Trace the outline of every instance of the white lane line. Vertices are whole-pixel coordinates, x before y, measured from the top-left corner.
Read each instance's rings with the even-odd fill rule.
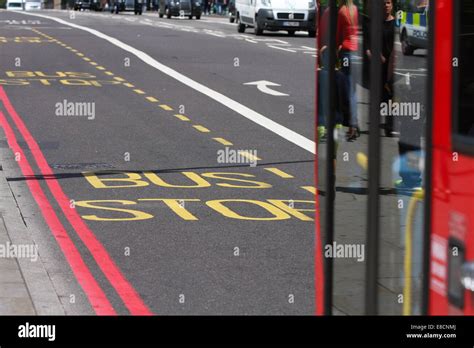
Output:
[[[240,103],[191,79],[184,75],[160,63],[146,53],[124,43],[97,30],[74,24],[58,18],[34,13],[28,13],[20,12],[25,15],[39,17],[55,21],[62,24],[70,26],[77,29],[85,31],[95,36],[105,40],[118,47],[134,55],[150,66],[175,79],[193,89],[205,95],[259,125],[269,130],[292,143],[314,154],[316,151],[315,142],[284,126],[255,111]]]
[[[405,74],[407,73],[402,73],[395,71],[394,74],[401,76],[407,77],[409,75],[410,77],[414,76],[418,76],[423,77],[428,75],[426,74],[419,74],[413,73]]]
[[[397,68],[394,70],[398,71],[402,71],[417,72],[425,72],[428,70],[424,68],[411,69],[407,69]]]
[[[226,38],[225,37],[227,36],[223,33],[218,31],[207,29],[203,29],[204,33],[215,36],[220,37]]]
[[[298,52],[297,51],[290,49],[280,47],[272,45],[267,44],[267,46],[272,48],[281,50],[290,52],[294,53]]]
[[[201,17],[201,21],[204,22],[209,23],[213,23],[225,25],[236,27],[237,27],[237,24],[235,23],[230,23],[228,20],[224,22],[225,21],[218,21],[206,19],[202,19]]]

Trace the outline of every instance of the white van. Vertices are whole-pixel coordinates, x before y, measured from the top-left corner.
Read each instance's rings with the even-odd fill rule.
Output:
[[[23,10],[23,4],[22,0],[7,0],[6,9],[9,10]]]
[[[24,0],[25,2],[25,10],[40,10],[42,7],[42,0]]]
[[[23,10],[23,8],[28,11],[29,10],[40,10],[42,7],[42,0],[7,0],[6,10]]]
[[[247,27],[253,27],[256,35],[262,35],[264,30],[273,31],[278,31],[280,30],[287,31],[289,35],[293,35],[297,31],[307,31],[310,37],[315,37],[316,33],[316,11],[315,0],[236,0],[236,20],[239,33],[243,33]]]

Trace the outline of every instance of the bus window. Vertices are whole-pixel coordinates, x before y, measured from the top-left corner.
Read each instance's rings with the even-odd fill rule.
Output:
[[[458,3],[459,8],[458,11],[459,17],[458,28],[455,41],[457,46],[455,56],[459,59],[458,66],[455,70],[455,101],[457,98],[457,104],[453,113],[453,124],[455,147],[459,147],[459,143],[474,145],[474,69],[471,61],[474,54],[474,0],[463,0]],[[473,150],[468,152],[474,153]]]
[[[385,130],[380,137],[380,150],[381,156],[379,198],[380,211],[379,216],[380,225],[379,272],[377,281],[379,288],[378,309],[380,314],[415,315],[422,313],[423,256],[424,206],[423,192],[426,185],[425,175],[422,164],[424,160],[426,144],[425,140],[429,83],[428,72],[430,51],[428,35],[430,29],[427,10],[428,2],[422,0],[385,1],[382,40],[383,71],[379,89],[383,91],[380,103],[380,127]],[[393,23],[397,8],[404,10],[399,31]],[[387,12],[391,7],[391,13]]]

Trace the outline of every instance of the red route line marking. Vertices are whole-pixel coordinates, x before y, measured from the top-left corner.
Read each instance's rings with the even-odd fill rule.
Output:
[[[103,291],[95,280],[76,247],[70,238],[51,205],[38,182],[34,180],[27,180],[28,186],[41,211],[44,218],[67,260],[72,270],[85,292],[92,306],[97,314],[102,315],[116,315],[116,313]],[[26,157],[18,144],[14,133],[7,121],[4,115],[0,110],[0,124],[5,132],[9,146],[13,149],[14,153],[19,153],[21,157],[19,164],[22,174],[26,177],[35,175]]]
[[[0,98],[28,146],[42,174],[50,176],[54,178],[46,181],[49,188],[69,222],[88,249],[101,270],[120,297],[125,305],[132,315],[151,315],[153,314],[145,304],[131,284],[127,280],[101,243],[81,218],[75,209],[70,208],[70,200],[63,191],[54,175],[37,143],[18,114],[16,112],[3,88],[0,85]]]

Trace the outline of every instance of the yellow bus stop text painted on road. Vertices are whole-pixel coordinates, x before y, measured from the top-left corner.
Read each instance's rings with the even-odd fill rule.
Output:
[[[136,201],[128,200],[87,200],[74,202],[76,207],[92,209],[101,211],[101,215],[89,214],[82,215],[82,218],[86,220],[108,222],[116,222],[139,221],[146,220],[156,217],[148,212],[134,209],[125,209],[121,206],[136,205],[141,202],[162,202],[179,218],[186,221],[196,221],[200,218],[194,214],[189,209],[189,205],[193,208],[198,208],[196,203],[200,203],[199,209],[205,206],[209,207],[213,211],[226,218],[239,220],[258,221],[275,221],[288,220],[294,218],[301,221],[308,222],[314,221],[312,218],[300,212],[315,212],[315,202],[307,200],[283,200],[269,199],[265,201],[261,200],[243,199],[217,199],[205,201],[205,205],[201,199],[177,198],[143,198]],[[299,205],[302,204],[307,206],[303,208],[296,208],[295,204]],[[246,210],[247,214],[246,216],[242,210]],[[103,215],[105,211],[110,213],[108,214]],[[251,216],[248,212],[250,208]],[[245,205],[246,209],[242,209]]]
[[[152,184],[156,186],[167,188],[185,188],[189,189],[208,188],[213,184],[204,178],[212,179],[216,186],[228,188],[251,189],[264,189],[271,188],[273,185],[260,181],[250,180],[247,178],[255,178],[256,176],[252,174],[224,172],[208,172],[200,174],[188,171],[184,172],[177,172],[172,174],[178,174],[186,179],[189,184],[173,184],[166,181],[158,174],[151,172],[145,172],[141,174],[130,172],[120,172],[111,171],[102,173],[88,172],[82,173],[86,179],[95,189],[135,188],[148,186]],[[108,175],[121,175],[121,177],[108,177]]]

